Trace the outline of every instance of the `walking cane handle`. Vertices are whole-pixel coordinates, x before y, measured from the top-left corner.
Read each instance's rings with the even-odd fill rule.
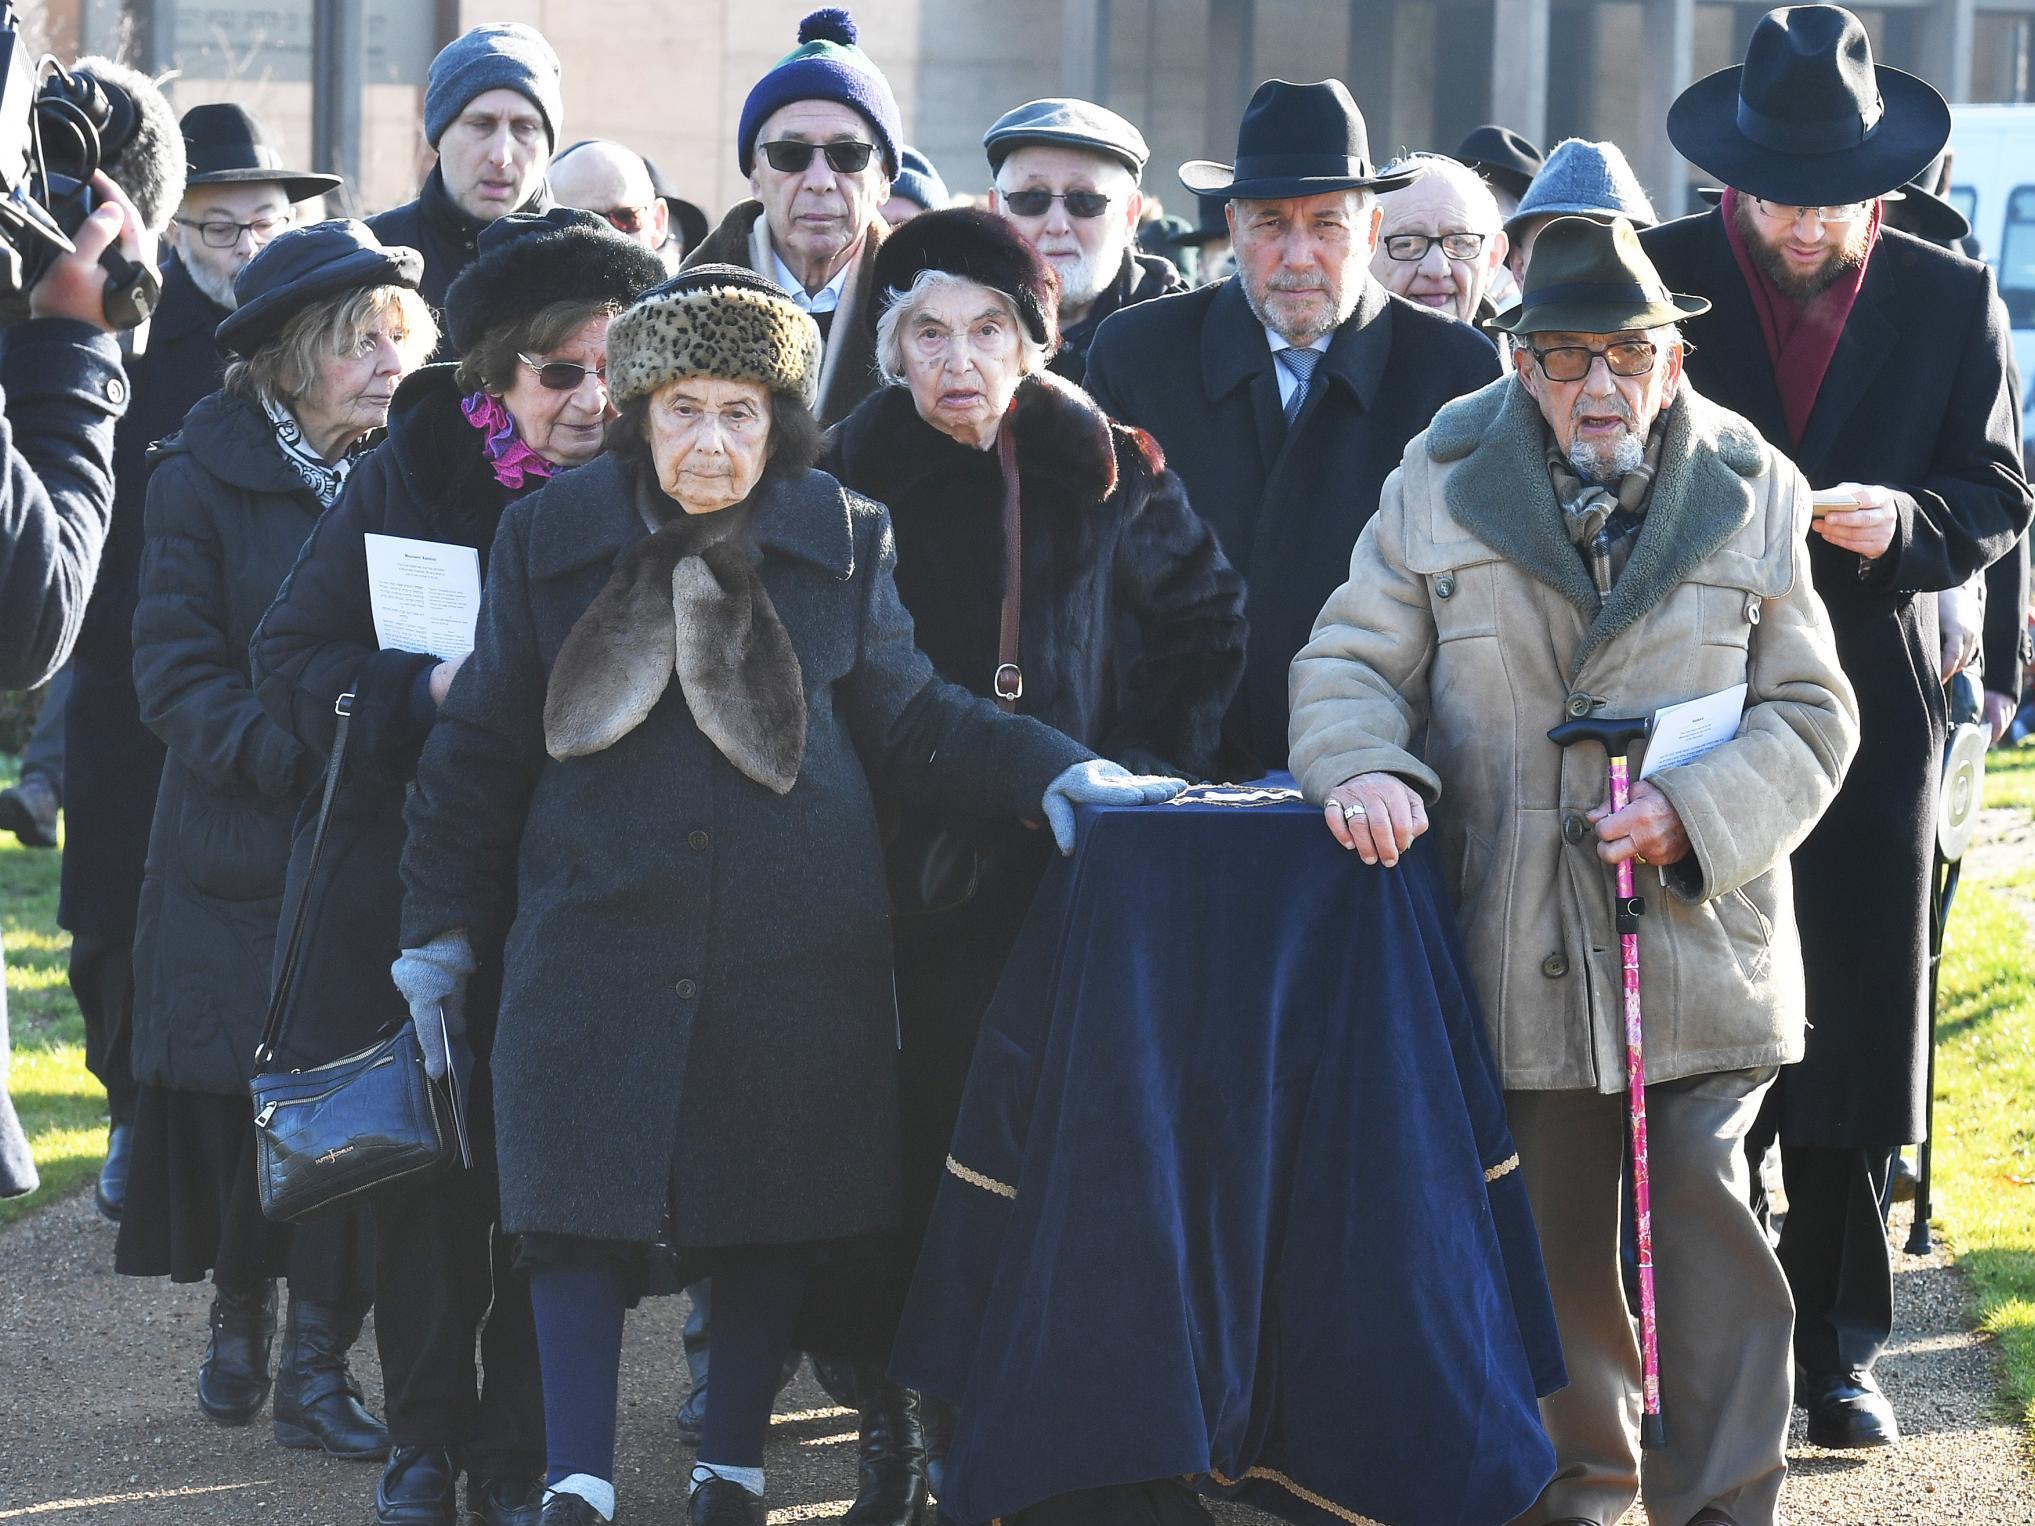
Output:
[[[1550,730],[1547,735],[1557,746],[1565,748],[1584,743],[1595,742],[1603,747],[1609,758],[1623,757],[1628,753],[1632,742],[1644,739],[1649,732],[1649,720],[1644,717],[1585,717],[1569,720]]]

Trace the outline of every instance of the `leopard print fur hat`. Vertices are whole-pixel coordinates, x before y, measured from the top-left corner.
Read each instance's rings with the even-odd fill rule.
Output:
[[[745,268],[723,264],[704,264],[686,270],[648,291],[612,322],[607,335],[608,387],[615,406],[622,406],[672,380],[689,377],[749,380],[800,397],[809,409],[817,399],[822,347],[818,326],[776,284]]]

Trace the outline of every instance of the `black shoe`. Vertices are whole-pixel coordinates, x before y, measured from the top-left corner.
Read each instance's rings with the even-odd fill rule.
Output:
[[[1893,1409],[1869,1372],[1850,1371],[1831,1374],[1810,1374],[1798,1369],[1796,1402],[1808,1411],[1807,1438],[1812,1445],[1837,1450],[1861,1449],[1894,1444],[1900,1437]]]
[[[457,1493],[458,1472],[449,1448],[399,1446],[392,1448],[375,1492],[375,1526],[460,1526]]]
[[[538,1519],[540,1526],[607,1526],[606,1519],[589,1503],[578,1495],[550,1493],[544,1499]]]
[[[703,1435],[706,1394],[706,1382],[700,1381],[695,1383],[681,1403],[676,1415],[676,1430],[682,1444],[695,1449],[700,1445]]]
[[[215,1422],[231,1426],[247,1425],[267,1401],[271,1386],[271,1355],[275,1331],[275,1287],[268,1281],[251,1292],[216,1288],[209,1319],[211,1336],[197,1375],[197,1396],[200,1409]]]
[[[133,1127],[131,1123],[113,1123],[110,1130],[106,1157],[97,1179],[95,1190],[95,1201],[102,1216],[116,1224],[121,1218],[130,1174]]]
[[[734,1482],[718,1477],[704,1479],[692,1492],[688,1507],[689,1526],[765,1526],[767,1514],[763,1498]],[[543,1526],[551,1526],[548,1513]],[[578,1526],[578,1518],[571,1518],[574,1526]]]
[[[23,846],[37,848],[54,848],[57,844],[57,823],[61,804],[57,793],[41,773],[28,773],[14,786],[0,791],[0,831],[13,831]]]
[[[467,1483],[465,1526],[538,1526],[544,1489],[541,1478],[505,1478],[481,1479],[470,1476]]]
[[[848,1408],[858,1408],[856,1388],[858,1369],[851,1364],[826,1360],[813,1355],[811,1365],[815,1379],[823,1391],[839,1405]]]
[[[340,1306],[314,1303],[293,1296],[290,1303],[284,1345],[277,1373],[273,1414],[276,1443],[292,1449],[317,1449],[337,1457],[356,1460],[382,1460],[389,1452],[387,1428],[362,1407],[362,1392],[347,1366],[347,1354],[358,1337],[365,1310],[350,1312]]]
[[[892,1385],[878,1366],[857,1367],[853,1382],[860,1401],[860,1476],[857,1496],[842,1519],[851,1526],[920,1526],[927,1516],[930,1498],[926,1448],[918,1394]]]

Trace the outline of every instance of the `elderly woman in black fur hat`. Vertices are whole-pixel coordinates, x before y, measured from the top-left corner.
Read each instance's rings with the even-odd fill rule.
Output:
[[[782,1358],[789,1347],[879,1356],[883,1331],[848,1329],[867,1291],[831,1296],[899,1221],[896,1032],[876,786],[992,816],[1043,815],[1071,850],[1074,801],[1136,804],[1172,794],[1179,781],[1134,778],[1055,730],[938,680],[897,597],[888,513],[815,469],[819,330],[776,286],[744,269],[706,264],[652,289],[610,328],[610,376],[619,413],[606,455],[505,511],[492,556],[475,649],[427,739],[409,808],[399,985],[416,1014],[461,1031],[468,981],[500,974],[493,1068],[504,1229],[521,1236],[542,1355],[548,1457],[545,1526],[612,1519],[617,1374],[624,1306],[655,1281],[714,1277],[715,1359],[690,1512],[693,1523],[762,1526],[762,1448]]]
[[[822,465],[849,487],[889,506],[898,543],[897,586],[922,648],[945,678],[1045,721],[1105,755],[1153,772],[1204,778],[1215,769],[1221,721],[1243,672],[1243,586],[1149,435],[1109,420],[1083,390],[1045,371],[1056,342],[1056,275],[1007,220],[976,208],[925,213],[894,230],[877,258],[878,361],[890,386],[865,401],[832,432]],[[906,1201],[905,1272],[915,1257],[944,1165],[976,1034],[1050,851],[1037,831],[920,801],[903,802],[903,825],[889,853],[895,907]],[[886,1469],[906,1501],[925,1497],[924,1456],[915,1401],[885,1383],[880,1367],[857,1376],[866,1466]],[[1015,650],[1006,649],[1007,573],[1019,566]]]
[[[320,524],[253,643],[258,694],[272,719],[316,753],[332,749],[338,696],[354,695],[342,780],[312,906],[314,917],[291,1023],[328,1033],[342,1049],[368,1042],[351,1028],[380,1021],[401,1001],[381,973],[398,952],[403,796],[462,655],[380,648],[368,594],[366,537],[385,535],[475,548],[483,573],[503,510],[563,470],[594,458],[614,413],[605,384],[607,330],[613,317],[665,274],[658,258],[585,211],[505,215],[481,234],[478,258],[452,285],[445,308],[450,340],[464,360],[422,368],[395,394],[387,441],[364,461],[336,508]],[[375,1497],[377,1526],[454,1526],[460,1473],[467,1474],[467,1520],[485,1526],[535,1521],[544,1461],[541,1395],[527,1287],[499,1233],[487,1064],[495,1004],[491,985],[468,1002],[467,1037],[476,1059],[468,1106],[477,1166],[385,1192],[377,1198],[377,1323],[392,1449]],[[298,831],[290,898],[303,893],[312,822]],[[476,1382],[476,1336],[486,1381]]]
[[[274,1381],[274,1435],[284,1445],[378,1460],[388,1448],[385,1428],[364,1410],[346,1361],[368,1307],[366,1254],[350,1213],[294,1228],[265,1221],[256,1192],[255,1135],[247,1085],[266,1007],[294,811],[318,773],[316,758],[262,713],[248,671],[248,640],[323,510],[332,503],[385,418],[398,383],[432,351],[437,326],[417,290],[422,261],[414,249],[383,246],[361,222],[329,221],[278,236],[237,275],[238,308],[216,331],[231,360],[221,389],[196,403],[178,432],[152,449],[133,644],[139,715],[166,745],[137,917],[133,1059],[140,1090],[132,1177],[115,1253],[120,1273],[214,1282],[209,1341],[196,1383],[199,1408],[222,1425],[248,1425],[270,1394],[276,1275],[288,1273],[291,1295],[285,1343]],[[315,1064],[346,1052],[314,1044],[288,1063]]]

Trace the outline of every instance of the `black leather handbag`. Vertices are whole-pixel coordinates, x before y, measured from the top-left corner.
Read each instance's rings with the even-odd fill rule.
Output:
[[[258,1148],[258,1192],[264,1216],[276,1221],[297,1221],[351,1206],[371,1191],[441,1169],[461,1154],[450,1082],[436,1083],[427,1078],[414,1024],[407,1020],[389,1026],[369,1047],[316,1067],[272,1071],[291,1009],[308,912],[344,760],[353,696],[345,693],[334,706],[338,720],[304,884],[289,930],[284,959],[274,988],[250,1086]]]

